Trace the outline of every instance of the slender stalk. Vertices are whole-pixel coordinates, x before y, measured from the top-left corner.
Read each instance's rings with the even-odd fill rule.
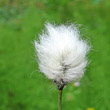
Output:
[[[62,110],[62,93],[63,89],[61,90],[59,90],[59,105],[58,110]]]

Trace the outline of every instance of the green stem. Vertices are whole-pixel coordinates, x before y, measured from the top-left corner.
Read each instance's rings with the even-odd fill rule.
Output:
[[[62,110],[62,91],[64,90],[59,90],[59,106],[58,110]]]

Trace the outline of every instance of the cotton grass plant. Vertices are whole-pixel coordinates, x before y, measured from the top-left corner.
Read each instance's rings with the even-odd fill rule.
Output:
[[[47,23],[45,25],[46,28],[40,36],[39,34],[39,41],[35,41],[35,48],[38,60],[38,63],[40,71],[49,79],[53,81],[56,85],[59,91],[59,110],[62,110],[62,93],[63,89],[68,83],[73,82],[79,81],[82,77],[84,75],[85,69],[88,63],[87,58],[87,54],[90,48],[87,43],[87,42],[81,39],[80,33],[78,29],[72,24],[73,25],[63,25],[63,24],[58,26]]]

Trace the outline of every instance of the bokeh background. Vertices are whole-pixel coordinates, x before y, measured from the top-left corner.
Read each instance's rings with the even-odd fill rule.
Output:
[[[34,40],[38,38],[38,34],[43,31],[45,22],[48,21],[51,23],[62,24],[62,23],[66,24],[71,23],[79,24],[78,26],[81,32],[83,39],[87,39],[89,43],[92,47],[90,54],[88,55],[90,63],[84,76],[80,82],[80,86],[76,87],[74,83],[70,84],[64,89],[63,96],[63,110],[110,110],[110,1],[108,0],[0,0],[0,110],[57,110],[58,96],[58,91],[53,83],[47,79],[39,72],[37,63],[36,62],[34,46],[33,44]]]

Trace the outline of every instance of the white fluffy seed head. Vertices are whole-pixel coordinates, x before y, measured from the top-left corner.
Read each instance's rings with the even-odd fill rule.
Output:
[[[40,35],[39,36],[40,40],[39,41],[35,41],[35,47],[38,60],[39,67],[41,72],[48,78],[54,81],[58,86],[67,84],[68,83],[73,81],[73,82],[78,80],[83,76],[87,63],[87,59],[86,55],[89,50],[89,47],[85,41],[80,38],[80,34],[77,28],[73,25],[68,25],[70,26],[64,25],[62,25],[58,26],[47,23],[45,26],[46,26],[46,30]]]

